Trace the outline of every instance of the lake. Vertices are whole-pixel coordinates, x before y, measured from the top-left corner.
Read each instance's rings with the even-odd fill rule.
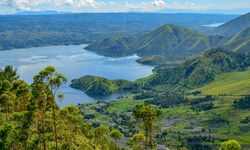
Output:
[[[92,75],[105,77],[109,79],[124,79],[133,81],[139,78],[149,76],[152,72],[153,67],[139,64],[134,60],[139,59],[137,55],[119,58],[111,58],[95,54],[84,49],[88,45],[84,45],[55,46],[33,48],[17,49],[5,51],[0,51],[0,67],[2,68],[7,65],[11,65],[17,68],[20,78],[24,80],[29,83],[32,83],[33,79],[33,76],[46,67],[50,65],[55,66],[58,72],[63,73],[67,77],[68,81],[59,91],[60,93],[64,94],[65,99],[64,99],[60,107],[71,105],[69,104],[88,103],[92,103],[98,100],[112,100],[127,93],[117,93],[109,96],[96,98],[90,97],[83,93],[82,91],[70,88],[69,86],[72,79],[78,78],[85,75]]]

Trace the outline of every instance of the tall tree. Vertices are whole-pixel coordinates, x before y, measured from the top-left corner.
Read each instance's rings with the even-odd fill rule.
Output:
[[[102,125],[98,127],[94,130],[94,142],[96,145],[97,146],[101,146],[99,147],[103,150],[107,150],[109,145],[109,141],[108,136],[110,132],[109,128],[108,128],[105,126]]]
[[[117,141],[118,140],[122,138],[122,133],[117,129],[113,129],[115,130],[112,130],[110,134],[111,138],[113,138],[115,141],[116,143]]]
[[[56,70],[53,66],[49,66],[44,69],[45,70],[40,71],[38,75],[34,76],[34,84],[36,84],[40,85],[45,88],[45,92],[47,100],[49,100],[50,106],[52,106],[53,114],[53,120],[54,136],[56,144],[56,150],[58,150],[58,146],[57,129],[57,125],[56,120],[57,112],[56,108],[57,108],[56,100],[56,96],[57,92],[61,85],[67,82],[67,80],[65,76],[60,73],[56,72]]]
[[[142,133],[137,133],[133,135],[130,141],[133,147],[133,150],[143,150],[144,149],[142,145],[143,145],[146,140],[145,135]]]
[[[138,119],[142,119],[142,126],[145,131],[146,143],[146,150],[149,146],[150,149],[155,149],[155,132],[154,132],[157,128],[156,123],[155,123],[157,118],[160,115],[161,111],[155,107],[151,105],[137,105],[134,110],[133,112],[133,116]]]

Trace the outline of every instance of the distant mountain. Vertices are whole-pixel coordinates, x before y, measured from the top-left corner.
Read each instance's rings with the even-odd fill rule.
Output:
[[[82,13],[76,14],[74,13],[70,14],[63,12],[22,12],[15,15],[0,15],[0,50],[6,50],[10,49],[32,47],[52,45],[60,45],[75,44],[88,43],[111,36],[119,34],[129,35],[140,33],[146,33],[154,29],[167,23],[170,24],[175,24],[200,30],[207,27],[201,27],[204,25],[221,22],[225,22],[234,18],[234,15],[220,15],[198,14],[183,14],[143,13]]]
[[[13,15],[49,15],[64,14],[70,14],[70,12],[66,12],[52,11],[26,11],[22,12],[18,12]]]
[[[242,8],[238,9],[232,9],[228,10],[218,9],[200,10],[184,9],[186,10],[180,9],[165,9],[157,11],[157,12],[162,13],[181,13],[179,12],[184,13],[201,13],[210,15],[223,14],[228,14],[235,15],[244,14],[250,11],[250,9],[248,8]]]
[[[250,13],[248,13],[246,14],[241,16],[226,23],[218,27],[217,26],[213,32],[213,34],[223,35],[228,36],[235,34],[245,29],[250,27]]]

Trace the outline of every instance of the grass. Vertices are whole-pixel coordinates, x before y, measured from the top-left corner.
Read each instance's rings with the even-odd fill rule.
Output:
[[[250,110],[238,110],[233,107],[233,101],[239,97],[237,96],[216,96],[216,98],[213,102],[214,104],[214,108],[210,110],[206,111],[196,112],[192,110],[190,105],[183,105],[175,107],[169,108],[161,108],[162,112],[160,117],[157,122],[160,132],[167,131],[173,131],[166,136],[169,140],[164,144],[169,144],[169,147],[176,145],[181,143],[177,140],[178,134],[183,138],[190,136],[206,135],[210,135],[219,139],[214,142],[218,145],[222,142],[221,139],[227,140],[228,139],[234,139],[238,141],[244,147],[241,149],[246,150],[250,145],[250,132],[245,132],[241,131],[239,127],[241,121],[246,117],[250,116]],[[142,104],[145,102],[142,100],[133,100],[131,95],[122,99],[116,101],[108,102],[112,105],[110,105],[106,108],[109,113],[115,112],[119,114],[132,114],[131,110],[138,104]],[[92,112],[96,116],[95,120],[100,122],[102,124],[109,125],[113,124],[112,122],[112,118],[105,113]],[[219,123],[211,119],[218,117],[231,123],[229,124],[224,122]],[[127,127],[122,125],[123,129]],[[205,132],[201,131],[205,128]],[[92,104],[94,106],[98,104]]]
[[[224,73],[216,77],[215,81],[212,82],[198,89],[199,90],[201,90],[203,94],[210,95],[228,94],[237,95],[249,95],[250,93],[250,70],[246,70],[248,71],[238,72]]]
[[[143,104],[143,101],[137,100],[125,99],[123,99],[121,100],[116,101],[110,103],[113,104],[108,109],[109,112],[120,111],[120,112],[124,111],[131,110],[137,105]]]

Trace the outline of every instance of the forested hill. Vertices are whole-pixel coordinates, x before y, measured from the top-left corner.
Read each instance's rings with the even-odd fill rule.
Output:
[[[173,67],[164,66],[160,66],[155,69],[156,74],[150,79],[148,81],[151,85],[166,84],[176,85],[189,88],[201,86],[214,80],[217,75],[224,72],[241,71],[245,69],[250,66],[250,57],[246,55],[243,55],[233,52],[220,48],[215,48],[207,51],[203,54],[192,59],[186,61],[186,62]]]
[[[119,56],[135,54],[142,56],[162,55],[165,56],[175,56],[179,57],[190,56],[196,55],[200,53],[209,48],[218,46],[224,43],[228,38],[221,36],[209,36],[201,32],[188,28],[181,26],[170,24],[166,24],[148,33],[137,38],[133,37],[125,36],[122,37],[114,36],[109,37],[102,40],[98,40],[90,44],[86,49],[96,52],[102,55],[109,56]]]
[[[167,24],[153,31],[134,41],[131,47],[131,49],[135,49],[135,53],[136,53],[143,56],[144,55],[156,55],[177,56],[188,56],[197,54],[208,48],[213,46],[210,42],[209,37],[208,37],[204,34],[187,28],[175,25],[169,24]]]
[[[179,25],[186,26],[198,29],[203,28],[202,26],[208,24],[221,22],[225,22],[237,17],[239,15],[229,15],[207,14],[171,14],[149,13],[84,13],[82,14],[69,14],[47,15],[28,15],[24,16],[14,15],[0,15],[0,50],[19,48],[43,46],[50,45],[56,45],[79,44],[91,42],[98,39],[102,39],[111,35],[117,34],[122,35],[137,35],[154,29],[167,23],[177,24]]]

